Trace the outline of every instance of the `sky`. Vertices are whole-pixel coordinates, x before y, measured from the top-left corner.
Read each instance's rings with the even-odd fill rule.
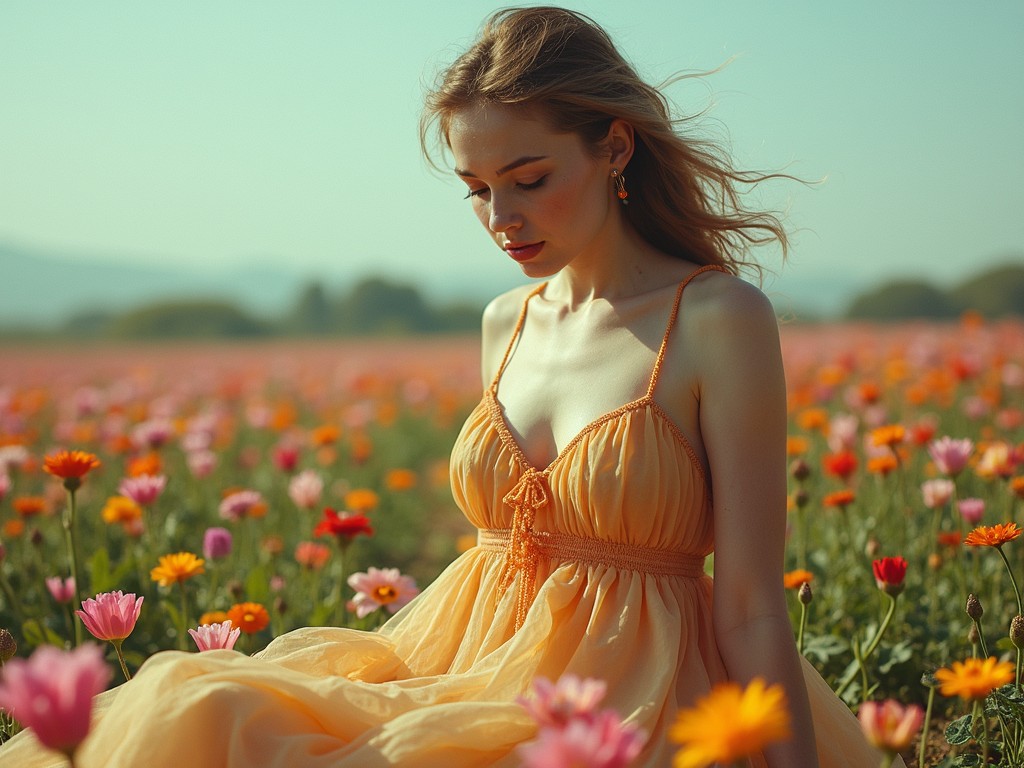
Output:
[[[493,292],[524,282],[520,269],[490,243],[454,175],[431,172],[420,152],[417,125],[424,92],[436,73],[472,42],[486,14],[504,5],[477,0],[353,2],[347,0],[176,2],[8,2],[0,3],[0,242],[87,259],[209,270],[257,264],[297,269],[331,286],[371,272],[412,282],[436,295]],[[644,78],[656,84],[681,71],[724,70],[666,91],[684,115],[709,110],[705,133],[727,143],[739,168],[788,171],[815,184],[774,184],[758,193],[758,203],[783,210],[794,237],[790,260],[765,288],[777,297],[802,290],[826,302],[843,292],[905,277],[921,277],[945,286],[1013,256],[1024,262],[1024,51],[1024,3],[1014,0],[985,2],[807,2],[595,0],[568,4],[602,24]],[[777,252],[765,249],[761,258],[771,270],[781,266]]]

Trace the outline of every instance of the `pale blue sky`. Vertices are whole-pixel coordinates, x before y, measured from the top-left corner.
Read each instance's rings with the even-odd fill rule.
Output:
[[[371,270],[414,280],[434,292],[456,285],[494,291],[522,281],[518,268],[492,246],[472,215],[459,182],[430,174],[418,152],[417,121],[425,81],[471,41],[486,13],[502,4],[464,0],[377,3],[230,1],[213,2],[8,2],[0,4],[0,239],[33,248],[67,250],[119,260],[211,266],[256,262],[295,266],[334,284]],[[863,286],[892,276],[925,275],[945,284],[1013,253],[1024,255],[1024,4],[1016,0],[985,2],[718,2],[596,0],[569,4],[603,24],[644,77],[657,82],[680,70],[711,69],[736,56],[706,87],[690,84],[669,91],[685,111],[697,111],[714,99],[712,131],[727,132],[741,166],[788,169],[799,176],[827,179],[814,189],[776,184],[763,196],[769,205],[787,207],[796,233],[791,263],[769,290],[780,294],[814,285]]]

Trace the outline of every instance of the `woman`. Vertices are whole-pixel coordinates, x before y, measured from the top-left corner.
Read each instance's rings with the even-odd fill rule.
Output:
[[[515,700],[538,675],[554,680],[567,672],[608,682],[607,704],[651,734],[637,765],[669,766],[674,749],[665,734],[677,711],[725,680],[747,681],[758,675],[785,688],[794,737],[767,750],[759,766],[877,766],[851,714],[796,652],[781,585],[785,515],[785,394],[775,318],[763,294],[734,276],[750,243],[786,237],[774,217],[740,210],[732,185],[753,179],[735,173],[708,148],[676,136],[660,93],[641,82],[599,28],[583,16],[555,8],[500,11],[489,20],[479,41],[451,66],[428,101],[422,137],[436,125],[477,215],[494,241],[527,275],[547,281],[510,292],[489,304],[483,322],[484,397],[467,421],[452,453],[454,498],[480,532],[478,546],[458,559],[417,599],[375,634],[326,627],[298,630],[276,639],[256,660],[231,652],[157,654],[129,683],[104,697],[100,721],[75,762],[80,766],[179,765],[426,766],[518,765],[515,746],[534,737],[535,727]],[[21,737],[0,753],[0,765],[49,765]],[[704,573],[704,558],[715,548],[714,585]]]

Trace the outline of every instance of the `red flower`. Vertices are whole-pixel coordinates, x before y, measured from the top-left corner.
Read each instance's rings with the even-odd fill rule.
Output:
[[[878,560],[874,560],[872,565],[877,587],[895,598],[903,589],[907,566],[905,559],[901,557],[885,557]]]
[[[849,451],[843,451],[836,453],[828,454],[823,457],[823,462],[826,473],[839,477],[845,481],[851,476],[858,466],[858,461],[856,455]]]
[[[314,536],[333,535],[342,543],[349,543],[358,535],[373,535],[373,529],[366,515],[343,512],[339,515],[334,509],[324,508],[323,517],[314,530]]]

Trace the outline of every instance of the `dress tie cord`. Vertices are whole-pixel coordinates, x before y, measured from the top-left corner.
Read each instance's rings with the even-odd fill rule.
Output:
[[[537,511],[548,503],[548,494],[544,474],[532,468],[524,472],[516,484],[503,498],[504,503],[512,507],[513,513],[506,552],[506,561],[499,583],[499,589],[503,594],[519,574],[520,578],[516,592],[515,630],[519,629],[522,625],[534,596],[536,570],[538,558],[538,547],[533,528]]]

